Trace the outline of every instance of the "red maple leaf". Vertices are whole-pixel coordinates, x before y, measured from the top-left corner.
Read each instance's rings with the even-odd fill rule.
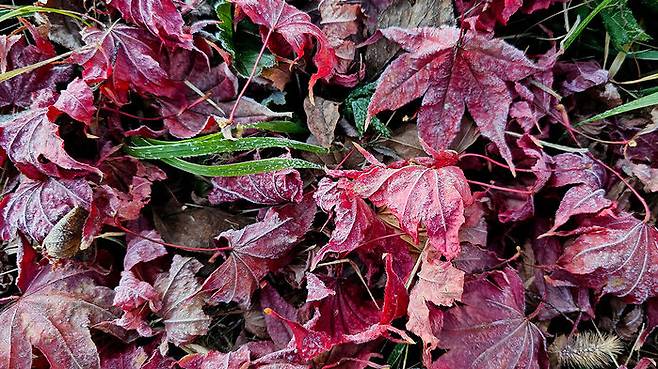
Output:
[[[234,301],[243,306],[249,306],[251,302],[251,295],[257,288],[260,281],[275,267],[277,259],[283,257],[309,230],[315,215],[316,209],[312,197],[308,194],[301,203],[286,205],[279,208],[270,208],[262,219],[241,229],[225,231],[217,237],[218,241],[225,240],[231,248],[230,256],[204,281],[202,289],[206,291],[214,291],[209,299],[216,303],[222,302],[226,303]]]
[[[392,62],[383,73],[368,108],[368,116],[371,117],[382,111],[396,109],[418,98],[423,97],[418,116],[419,137],[434,149],[448,148],[461,127],[461,120],[467,108],[483,135],[491,140],[496,145],[504,159],[513,167],[511,153],[505,141],[505,129],[512,95],[506,83],[523,79],[536,70],[535,66],[525,57],[524,53],[501,40],[488,38],[470,30],[460,37],[460,30],[455,28],[427,28],[405,29],[392,27],[380,31],[385,37],[397,43],[407,52]]]
[[[540,329],[524,315],[525,302],[523,281],[513,269],[507,269],[503,271],[495,271],[465,283],[462,298],[463,305],[451,308],[443,314],[443,326],[438,335],[440,346],[449,350],[431,365],[431,369],[492,368],[529,368],[533,369],[548,368],[548,361],[546,353],[545,339]]]
[[[311,77],[309,84],[309,95],[313,95],[313,87],[317,80],[329,78],[334,72],[337,62],[335,52],[325,34],[316,26],[312,23],[309,15],[288,4],[283,0],[235,0],[234,3],[255,23],[262,26],[261,35],[267,43],[268,48],[278,55],[285,56],[290,53],[285,50],[290,48],[298,60],[303,57],[307,48],[312,48],[312,39],[316,39],[317,49],[313,58],[317,70]],[[268,38],[266,30],[270,30],[275,34]]]
[[[92,191],[87,181],[83,179],[73,179],[69,180],[50,177],[42,181],[21,177],[19,186],[14,192],[4,196],[0,203],[0,228],[3,239],[8,241],[17,229],[40,243],[60,219],[75,207],[89,208],[92,196]]]
[[[176,47],[174,46],[183,47],[189,49],[193,47],[191,34],[184,32],[184,22],[181,14],[172,0],[112,0],[107,4],[119,10],[125,20],[144,27],[168,46]]]
[[[472,0],[457,0],[455,4],[458,11],[464,17],[463,22],[467,25],[474,29],[489,32],[493,31],[494,27],[498,24],[506,25],[512,15],[520,9],[523,4],[523,0],[486,0],[482,1]]]
[[[436,158],[436,163],[429,158],[418,158],[413,161],[395,163],[387,167],[374,166],[364,171],[354,181],[354,191],[362,197],[367,198],[379,207],[386,206],[399,222],[400,228],[412,238],[414,242],[419,243],[419,228],[421,224],[425,227],[431,246],[448,258],[454,258],[459,252],[459,230],[464,221],[464,208],[472,202],[472,198],[469,186],[461,169],[453,165],[456,156],[446,153],[443,158]],[[438,162],[446,159],[445,163]]]
[[[85,29],[82,34],[83,39],[87,46],[75,52],[70,58],[71,62],[82,65],[83,69],[83,79],[89,84],[107,81],[101,87],[101,91],[115,102],[119,104],[125,104],[128,100],[127,94],[129,89],[142,93],[148,93],[161,97],[170,97],[177,96],[179,92],[179,86],[170,80],[161,63],[160,42],[144,30],[139,28],[120,24],[116,24],[106,30],[102,30],[92,27]]]
[[[615,215],[605,211],[576,230],[581,235],[568,243],[564,252],[557,263],[565,271],[569,273],[569,278],[584,286],[600,290],[604,294],[608,293],[621,297],[630,302],[639,304],[648,298],[655,295],[658,291],[658,231],[656,227],[639,220],[627,213]]]
[[[22,173],[31,178],[42,178],[44,174],[50,176],[68,178],[93,173],[98,173],[98,169],[90,165],[78,161],[71,157],[64,149],[64,141],[59,135],[59,127],[51,120],[56,118],[51,115],[49,119],[48,111],[54,100],[52,93],[45,93],[37,98],[29,110],[13,115],[10,119],[0,122],[0,144],[9,158]]]
[[[94,105],[94,97],[90,87],[82,80],[76,77],[68,86],[65,90],[63,90],[57,100],[50,109],[49,114],[49,119],[54,120],[60,113],[65,113],[74,119],[88,125],[92,120],[97,109]]]
[[[84,368],[100,368],[98,352],[90,334],[89,328],[100,323],[108,322],[116,317],[111,309],[113,293],[111,289],[95,284],[93,271],[77,264],[68,263],[57,267],[49,265],[42,266],[28,285],[22,296],[15,298],[0,314],[0,322],[4,328],[0,332],[0,367],[10,369],[28,369],[32,367],[34,346],[44,355],[53,369]]]

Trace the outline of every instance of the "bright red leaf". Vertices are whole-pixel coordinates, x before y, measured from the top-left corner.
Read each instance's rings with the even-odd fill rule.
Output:
[[[505,141],[505,130],[509,108],[512,102],[512,95],[506,83],[521,80],[537,69],[525,56],[523,52],[499,39],[488,38],[471,31],[460,37],[460,30],[455,28],[427,28],[405,29],[392,27],[381,31],[385,37],[397,43],[407,52],[392,62],[383,73],[368,108],[370,118],[381,111],[396,109],[418,98],[423,97],[418,116],[418,128],[420,137],[431,147],[437,149],[448,148],[461,127],[461,120],[467,108],[483,135],[493,142],[509,165],[513,167],[511,152]]]
[[[82,80],[77,78],[68,85],[67,89],[63,90],[49,112],[50,117],[55,117],[61,113],[65,113],[76,120],[86,124],[90,124],[97,110],[94,104],[94,97],[91,88]],[[55,118],[50,119],[54,121]]]
[[[234,3],[255,23],[263,27],[260,34],[267,43],[268,47],[276,54],[286,56],[287,47],[292,50],[297,59],[301,59],[307,50],[313,47],[312,40],[315,39],[317,48],[313,60],[317,70],[311,77],[309,84],[309,95],[313,95],[313,87],[317,80],[329,78],[334,72],[337,62],[335,52],[325,34],[316,26],[312,23],[309,15],[288,4],[283,0],[235,0]],[[275,34],[268,39],[266,35],[270,29]]]

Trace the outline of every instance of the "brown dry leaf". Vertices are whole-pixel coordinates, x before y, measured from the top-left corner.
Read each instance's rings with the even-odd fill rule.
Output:
[[[174,201],[170,201],[164,208],[154,210],[154,224],[156,229],[160,234],[165,242],[191,247],[202,248],[210,247],[212,238],[218,234],[226,230],[240,228],[249,223],[248,219],[225,212],[218,209],[207,207],[200,207],[182,206]]]
[[[381,29],[394,26],[405,28],[411,28],[427,26],[438,26],[451,24],[455,21],[453,5],[451,0],[418,0],[414,1],[404,0],[397,0],[385,10],[379,14],[376,25],[376,29]],[[376,73],[382,69],[397,53],[401,49],[397,45],[382,39],[368,47],[365,56],[366,63],[369,73]]]
[[[339,110],[339,103],[323,99],[324,98],[316,97],[314,99],[315,104],[312,103],[308,97],[304,101],[304,107],[307,117],[307,124],[310,131],[317,140],[320,145],[324,147],[330,147],[333,141],[335,128],[340,117]]]
[[[73,257],[80,249],[86,249],[89,245],[81,245],[82,229],[88,213],[83,207],[74,207],[63,217],[56,223],[44,239],[42,246],[48,256],[52,258],[59,259]]]

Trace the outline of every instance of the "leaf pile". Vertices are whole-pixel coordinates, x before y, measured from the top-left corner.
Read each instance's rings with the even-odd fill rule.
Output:
[[[30,5],[0,5],[0,162],[3,166],[0,209],[0,369],[58,368],[242,368],[431,368],[648,368],[658,360],[658,227],[658,64],[656,6],[652,1],[468,0],[289,1],[281,0],[49,0]]]

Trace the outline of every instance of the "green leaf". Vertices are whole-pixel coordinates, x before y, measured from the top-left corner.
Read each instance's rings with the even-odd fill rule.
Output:
[[[277,158],[264,159],[238,163],[219,165],[204,165],[188,162],[174,157],[169,159],[162,159],[163,162],[173,167],[183,171],[202,176],[215,177],[222,177],[241,176],[275,171],[289,168],[304,169],[322,169],[322,167],[314,163],[299,159]]]
[[[610,36],[613,46],[620,51],[625,51],[630,44],[640,41],[646,41],[652,39],[640,26],[628,5],[627,0],[615,0],[612,4],[601,11],[601,16],[606,29]]]
[[[214,7],[218,18],[221,23],[218,26],[219,30],[216,36],[223,49],[230,53],[233,58],[237,57],[234,42],[233,19],[232,4],[225,0],[216,0]]]
[[[272,121],[268,121],[242,125],[238,125],[238,129],[255,129],[262,130],[279,133],[298,134],[303,134],[308,132],[305,127],[296,122],[290,121],[280,121],[274,120]]]
[[[250,137],[231,140],[232,139],[224,139],[221,134],[218,133],[196,138],[177,141],[165,141],[150,139],[145,139],[140,137],[132,139],[132,146],[128,146],[124,149],[129,155],[141,159],[159,159],[189,157],[194,157],[213,154],[277,147],[282,148],[288,148],[317,153],[325,153],[328,151],[321,147],[283,138],[265,137]]]
[[[236,37],[235,45],[236,51],[234,62],[234,67],[240,76],[244,77],[248,77],[258,57],[262,44],[259,39],[254,38],[253,35],[241,34]],[[259,76],[262,73],[263,69],[274,67],[276,64],[275,56],[266,49],[258,63],[255,76]]]
[[[376,87],[376,81],[357,88],[349,94],[345,101],[344,108],[344,112],[348,119],[353,119],[356,129],[360,136],[365,135],[365,122],[367,114],[367,109]],[[385,137],[390,137],[391,133],[387,126],[376,117],[372,117],[370,125],[376,132]]]
[[[566,38],[561,42],[561,47],[562,51],[567,50],[572,43],[576,40],[594,18],[600,12],[608,6],[614,1],[612,0],[602,0],[581,22],[568,33]]]
[[[582,121],[577,123],[577,126],[591,122],[607,118],[612,116],[647,107],[649,106],[658,105],[658,92],[656,92],[619,106],[601,113]]]

